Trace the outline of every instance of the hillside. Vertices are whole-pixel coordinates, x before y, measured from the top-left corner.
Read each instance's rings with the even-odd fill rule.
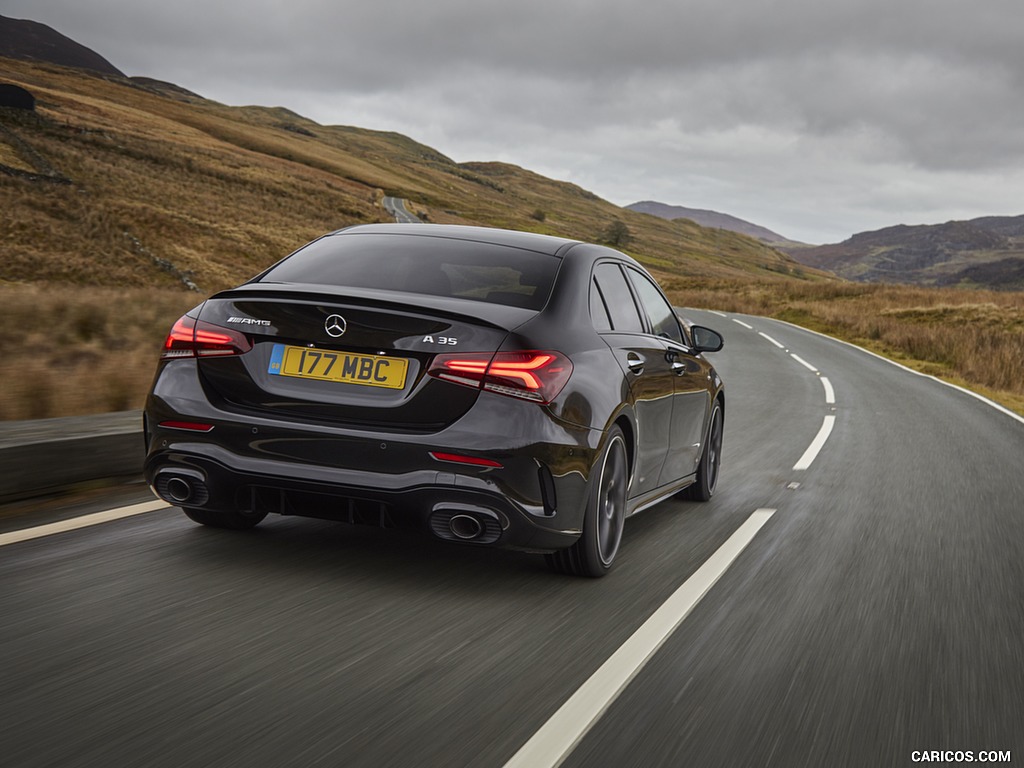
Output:
[[[1024,410],[1019,361],[1024,339],[1016,294],[950,291],[884,293],[880,286],[844,285],[749,237],[685,220],[671,221],[619,208],[578,187],[502,163],[458,163],[406,136],[351,127],[319,125],[283,108],[230,108],[160,80],[91,74],[54,65],[0,59],[4,80],[35,94],[36,112],[0,108],[0,306],[0,346],[6,370],[0,389],[0,419],[40,418],[140,408],[152,376],[160,345],[173,321],[209,293],[245,279],[313,237],[343,225],[388,219],[380,203],[385,193],[406,198],[425,220],[505,226],[595,240],[606,239],[617,222],[627,250],[649,265],[679,304],[774,315],[844,336],[932,372],[968,381]],[[962,327],[969,342],[950,347],[950,326]],[[994,221],[993,237],[1014,238],[1012,226]]]
[[[755,240],[687,222],[670,222],[619,208],[574,185],[545,178],[524,169],[500,163],[456,163],[436,150],[399,134],[342,126],[323,126],[280,107],[226,107],[164,81],[99,74],[42,63],[0,58],[4,82],[28,90],[35,98],[35,112],[0,107],[0,306],[0,347],[7,372],[0,390],[0,419],[40,418],[139,408],[149,385],[160,346],[174,320],[212,292],[237,284],[324,232],[352,224],[389,220],[381,203],[385,194],[406,198],[424,221],[502,226],[598,241],[610,239],[648,265],[671,289],[728,282],[775,284],[834,280]]]
[[[1002,290],[1024,290],[1024,216],[1011,217],[987,217],[966,221],[953,221],[936,225],[907,226],[903,225],[857,234],[840,244],[790,250],[791,255],[803,263],[831,271],[844,278],[864,282],[904,283],[939,286],[987,287]]]
[[[786,255],[749,237],[681,222],[670,222],[619,208],[574,185],[547,179],[521,168],[495,163],[458,163],[406,136],[343,126],[323,126],[282,108],[224,106],[169,84],[149,79],[102,76],[52,65],[6,59],[4,80],[31,91],[38,101],[35,114],[3,109],[0,136],[0,205],[4,210],[5,257],[0,268],[0,280],[102,285],[171,286],[191,281],[206,293],[242,280],[319,234],[345,225],[387,219],[379,201],[384,194],[408,198],[426,221],[494,225],[601,241],[614,221],[625,223],[630,237],[623,247],[653,268],[686,277],[782,279],[791,276],[817,276]]]
[[[688,219],[702,226],[741,233],[777,247],[800,244],[790,240],[766,228],[731,215],[710,210],[689,208],[652,201],[642,201],[626,206],[631,210],[656,216],[669,220]]]
[[[91,70],[105,75],[124,76],[124,74],[99,54],[67,37],[48,26],[34,21],[10,18],[0,15],[0,57],[58,64],[70,67]]]

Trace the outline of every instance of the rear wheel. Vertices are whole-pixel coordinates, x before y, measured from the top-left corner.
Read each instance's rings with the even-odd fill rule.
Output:
[[[698,466],[697,477],[695,483],[681,491],[684,498],[700,501],[709,501],[716,489],[721,466],[721,454],[724,425],[724,415],[719,401],[715,400],[712,410],[707,436]]]
[[[547,555],[548,564],[555,570],[580,576],[600,577],[606,574],[611,568],[620,545],[626,510],[626,495],[629,477],[628,462],[624,438],[618,426],[613,426],[609,432],[585,511],[582,534],[572,547]]]
[[[244,513],[233,510],[226,511],[220,510],[209,510],[184,507],[183,510],[187,516],[195,522],[212,527],[235,530],[248,530],[259,524],[266,516],[266,512],[260,513]]]

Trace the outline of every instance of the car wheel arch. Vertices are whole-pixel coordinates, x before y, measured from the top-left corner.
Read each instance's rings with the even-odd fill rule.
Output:
[[[618,426],[622,432],[626,449],[627,459],[627,464],[629,472],[629,484],[631,485],[634,472],[637,452],[636,437],[636,430],[632,420],[627,414],[622,413],[612,422],[612,426]]]

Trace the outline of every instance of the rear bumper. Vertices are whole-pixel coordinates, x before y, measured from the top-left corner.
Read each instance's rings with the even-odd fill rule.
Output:
[[[146,413],[148,453],[144,468],[146,478],[160,497],[176,506],[304,516],[389,527],[415,528],[437,538],[457,542],[534,551],[551,551],[572,545],[580,533],[589,470],[601,434],[558,422],[539,407],[485,394],[471,413],[447,430],[427,436],[369,433],[332,427],[300,426],[250,418],[243,420],[205,404],[187,418],[213,426],[209,433],[162,427],[161,422],[185,418],[180,409],[166,408],[166,403],[151,400]],[[435,460],[432,451],[493,460],[501,467],[485,467]],[[505,434],[495,435],[481,426],[505,422]],[[544,441],[526,440],[526,434],[544,437]]]

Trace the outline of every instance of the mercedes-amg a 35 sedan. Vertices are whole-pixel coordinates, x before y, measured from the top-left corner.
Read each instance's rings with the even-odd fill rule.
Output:
[[[708,328],[683,326],[656,283],[636,260],[606,247],[541,235],[484,228],[413,224],[356,226],[320,237],[236,289],[217,294],[175,322],[166,341],[145,413],[146,476],[157,494],[203,525],[240,529],[255,526],[270,512],[392,527],[412,525],[442,540],[543,552],[556,570],[599,577],[611,568],[619,547],[625,517],[679,492],[700,501],[712,497],[719,475],[725,403],[721,379],[701,353],[720,350],[722,337]]]

